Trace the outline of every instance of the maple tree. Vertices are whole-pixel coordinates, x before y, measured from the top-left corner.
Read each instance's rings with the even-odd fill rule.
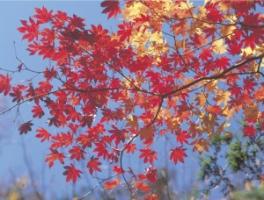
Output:
[[[0,74],[0,93],[11,97],[15,105],[1,113],[5,113],[27,102],[32,102],[32,118],[19,126],[20,133],[36,132],[36,137],[50,144],[50,152],[45,160],[51,168],[57,162],[64,165],[66,181],[76,182],[83,173],[103,172],[102,163],[107,162],[118,176],[122,176],[132,195],[135,188],[146,193],[146,199],[157,199],[156,195],[151,193],[148,183],[156,180],[155,162],[159,159],[159,154],[153,146],[161,137],[170,137],[170,149],[168,157],[175,164],[182,163],[188,154],[186,148],[201,153],[207,151],[211,140],[215,135],[221,135],[227,132],[234,134],[230,125],[238,119],[243,123],[237,124],[242,131],[246,141],[257,137],[264,128],[263,114],[264,84],[262,71],[264,51],[264,16],[260,11],[264,5],[263,0],[247,1],[205,1],[204,4],[195,5],[185,0],[174,1],[170,0],[110,1],[106,0],[100,4],[108,18],[118,17],[122,19],[116,31],[111,32],[101,25],[91,25],[88,29],[83,19],[75,15],[71,16],[62,11],[52,11],[44,7],[35,9],[35,14],[27,20],[21,20],[21,26],[18,30],[27,42],[30,55],[37,55],[53,63],[39,71],[30,68],[20,60],[19,66],[15,73],[32,73],[38,75],[38,80],[33,79],[26,84],[15,83],[9,74]],[[124,156],[137,153],[145,164],[144,172],[135,175],[132,168],[123,163]],[[51,132],[48,127],[34,127],[35,120],[48,120],[48,126],[57,128]],[[105,183],[106,189],[114,189],[121,181],[115,178]],[[75,161],[85,160],[87,164],[87,172],[81,171]],[[128,180],[128,175],[133,180]]]

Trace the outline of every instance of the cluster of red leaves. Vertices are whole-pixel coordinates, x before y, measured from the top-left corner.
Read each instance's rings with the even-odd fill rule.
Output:
[[[10,84],[10,76],[0,74],[0,92],[11,97],[14,102],[19,104],[26,101],[32,101],[32,115],[34,120],[46,117],[50,127],[56,127],[58,131],[49,132],[47,127],[38,128],[36,136],[42,142],[48,142],[51,150],[45,160],[51,168],[56,160],[65,166],[66,181],[76,182],[82,173],[75,161],[85,160],[88,172],[91,174],[102,171],[102,162],[113,163],[113,171],[117,174],[131,173],[132,168],[124,169],[122,165],[117,166],[122,160],[123,154],[139,152],[139,158],[147,165],[155,166],[155,162],[158,158],[158,152],[152,147],[156,134],[167,135],[173,138],[169,159],[175,164],[183,162],[186,156],[186,148],[191,145],[202,144],[207,138],[206,131],[213,130],[223,127],[219,122],[229,115],[223,112],[228,108],[240,108],[249,103],[258,103],[264,99],[257,89],[261,83],[261,79],[254,79],[250,77],[251,64],[256,62],[264,56],[249,56],[240,54],[241,48],[253,47],[263,43],[264,28],[254,28],[254,26],[263,26],[262,18],[256,13],[251,12],[260,1],[249,2],[240,7],[239,1],[232,1],[228,3],[230,12],[237,16],[241,21],[235,24],[233,33],[223,39],[228,48],[225,54],[218,54],[213,51],[213,42],[226,22],[223,13],[219,9],[217,3],[208,2],[205,7],[207,11],[204,20],[209,24],[215,23],[214,27],[208,25],[201,28],[202,34],[197,34],[191,31],[184,33],[185,41],[185,47],[180,50],[181,56],[178,49],[170,50],[160,56],[158,64],[156,58],[151,55],[139,55],[135,49],[127,44],[134,30],[140,30],[141,26],[152,19],[150,12],[131,21],[124,21],[120,23],[116,33],[111,33],[100,25],[93,25],[88,30],[83,19],[75,15],[71,16],[61,11],[50,11],[45,8],[36,8],[35,15],[26,20],[21,20],[22,26],[18,29],[28,43],[28,51],[52,62],[52,66],[43,69],[42,78],[37,82],[26,84]],[[151,191],[147,183],[157,181],[157,171],[152,166],[136,177],[135,188],[144,192]],[[196,19],[189,18],[184,21],[178,16],[173,20],[165,18],[158,25],[147,27],[154,32],[158,30],[161,23],[169,23],[172,34],[185,28],[190,21],[196,22]],[[217,102],[220,97],[211,89],[213,85],[206,81],[211,81],[225,77],[225,90],[231,93],[230,98],[225,105]],[[119,1],[102,1],[103,12],[110,18],[120,13]],[[244,129],[245,136],[252,137],[256,136],[256,124],[261,123],[264,128],[264,123],[257,118],[246,122]],[[21,125],[19,129],[21,134],[31,131],[34,124],[33,120]],[[105,188],[112,189],[119,185],[119,180],[115,179],[105,183]],[[153,1],[143,1],[147,7],[158,6]],[[203,91],[205,96],[211,96],[205,103],[200,95]],[[202,45],[205,37],[212,40],[207,45]],[[134,141],[140,135],[142,147]],[[155,195],[151,194],[148,199],[156,199]],[[125,6],[130,5],[134,2],[129,0]],[[201,86],[205,89],[200,91]],[[184,128],[180,126],[184,123]]]

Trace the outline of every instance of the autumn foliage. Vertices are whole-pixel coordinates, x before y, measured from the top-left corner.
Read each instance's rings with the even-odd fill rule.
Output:
[[[42,71],[31,69],[21,62],[17,73],[38,73],[38,80],[34,79],[27,84],[15,83],[9,74],[0,74],[0,94],[10,96],[17,107],[28,101],[32,104],[32,117],[18,128],[21,134],[35,134],[40,141],[50,143],[50,151],[46,158],[47,164],[51,167],[56,163],[63,164],[65,171],[66,181],[76,182],[83,173],[103,172],[102,163],[108,163],[116,174],[123,177],[131,192],[136,189],[146,193],[148,199],[157,199],[157,196],[151,193],[148,184],[156,181],[157,172],[155,166],[160,154],[152,145],[164,137],[170,137],[168,159],[175,164],[183,163],[187,155],[187,148],[200,153],[208,150],[210,139],[217,134],[233,133],[230,125],[239,119],[242,123],[236,123],[246,139],[257,137],[264,129],[263,115],[264,79],[262,59],[264,55],[264,15],[260,11],[264,4],[263,0],[247,1],[207,1],[203,3],[193,3],[183,0],[174,1],[170,0],[140,1],[128,0],[124,1],[105,1],[101,3],[103,13],[113,20],[121,18],[117,30],[112,32],[100,25],[87,26],[82,18],[75,15],[71,16],[62,11],[52,11],[44,7],[35,9],[35,14],[27,20],[21,20],[21,25],[18,29],[28,44],[28,50],[31,55],[37,55],[53,64],[43,67]],[[123,162],[124,157],[135,153],[145,164],[143,173],[134,173],[132,168]],[[105,189],[113,189],[121,182],[117,177],[104,183]],[[40,120],[48,120],[48,127],[35,127],[34,122]],[[87,164],[87,171],[81,171],[77,163],[83,159]]]

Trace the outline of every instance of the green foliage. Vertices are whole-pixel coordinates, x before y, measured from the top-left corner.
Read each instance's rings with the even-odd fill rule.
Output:
[[[264,199],[264,196],[261,196],[263,192],[263,188],[262,190],[253,189],[255,190],[252,192],[238,192],[232,193],[238,188],[242,185],[237,185],[238,182],[244,184],[246,189],[246,182],[252,182],[256,183],[255,187],[259,186],[263,179],[264,167],[264,135],[262,134],[257,137],[247,139],[239,137],[239,135],[232,137],[232,134],[226,133],[222,135],[218,134],[211,137],[211,147],[209,152],[203,154],[200,160],[200,165],[201,165],[199,177],[205,184],[204,194],[210,193],[216,186],[220,186],[222,191],[225,196],[230,196],[230,194],[233,194],[232,198],[236,200],[253,199]],[[255,196],[251,196],[255,193],[256,192]]]
[[[264,188],[262,187],[258,188],[255,188],[249,191],[238,191],[233,194],[230,199],[231,200],[263,200],[264,198]]]
[[[241,169],[242,165],[246,164],[245,163],[246,158],[247,160],[247,155],[245,151],[243,150],[242,145],[240,141],[235,141],[230,144],[227,155],[228,163],[231,169],[235,172]]]
[[[199,175],[199,179],[204,180],[207,173],[210,169],[210,166],[212,161],[211,157],[204,157],[202,158],[201,159],[201,169]]]

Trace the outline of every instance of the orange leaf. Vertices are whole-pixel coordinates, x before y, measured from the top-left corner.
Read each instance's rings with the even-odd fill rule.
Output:
[[[207,111],[213,114],[217,114],[216,115],[220,114],[222,110],[221,107],[217,106],[208,106],[207,109]]]
[[[147,127],[143,128],[139,131],[140,138],[144,140],[151,140],[153,138],[154,134],[154,130],[152,126]]]
[[[148,192],[150,189],[150,187],[146,184],[142,182],[139,181],[135,183],[135,187],[139,190],[143,192]]]
[[[263,86],[259,88],[255,93],[255,98],[258,100],[263,100],[264,98],[264,87]]]
[[[201,153],[208,150],[209,146],[208,141],[207,141],[204,139],[200,139],[194,142],[194,146],[193,150],[198,151],[196,152]]]
[[[120,180],[118,179],[112,179],[114,180],[106,181],[104,184],[104,188],[107,190],[111,190],[115,188],[120,184]]]
[[[144,199],[147,200],[159,200],[159,199],[158,195],[154,194],[150,194],[146,195]]]

